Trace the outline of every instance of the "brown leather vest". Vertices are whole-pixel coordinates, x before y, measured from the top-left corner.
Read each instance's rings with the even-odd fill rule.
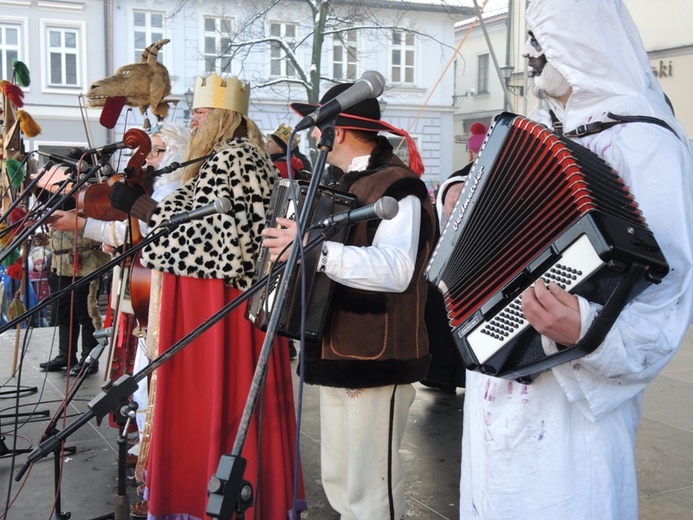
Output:
[[[400,200],[409,195],[416,195],[422,203],[419,245],[414,274],[406,290],[401,293],[357,290],[338,284],[332,300],[332,307],[322,345],[309,347],[306,352],[306,382],[329,386],[358,388],[415,382],[425,376],[429,362],[428,339],[423,317],[428,287],[422,275],[433,245],[434,214],[425,184],[412,173],[396,156],[392,156],[389,165],[377,169],[360,172],[351,172],[346,175],[349,192],[357,195],[359,205],[367,205],[386,195]],[[347,244],[357,246],[368,246],[372,244],[379,221],[357,223],[352,229]]]

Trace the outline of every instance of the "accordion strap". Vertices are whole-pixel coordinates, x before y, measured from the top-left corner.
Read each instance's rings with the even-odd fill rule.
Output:
[[[667,129],[679,138],[674,129],[666,122],[660,119],[648,116],[641,116],[619,115],[608,112],[607,116],[615,121],[595,121],[578,127],[568,132],[563,133],[563,123],[557,119],[552,110],[550,113],[554,127],[554,131],[558,134],[571,138],[578,137],[582,137],[600,132],[619,124],[632,123],[648,123],[657,125]]]

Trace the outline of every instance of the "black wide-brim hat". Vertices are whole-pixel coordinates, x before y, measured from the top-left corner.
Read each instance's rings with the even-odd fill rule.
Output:
[[[381,115],[379,102],[374,98],[368,98],[345,109],[340,113],[334,126],[350,130],[380,132],[388,132],[405,138],[409,154],[409,166],[417,175],[421,176],[425,170],[415,143],[407,131],[400,129],[380,120]],[[289,107],[305,118],[319,107],[324,105],[352,86],[354,83],[345,83],[333,86],[323,95],[318,105],[303,103],[291,103]]]
[[[392,127],[380,120],[381,115],[379,102],[374,98],[369,98],[344,109],[338,116],[335,126],[351,129],[377,132],[382,131],[392,131]],[[352,86],[354,83],[345,83],[333,86],[324,94],[317,105],[304,103],[291,103],[290,106],[294,111],[304,117],[310,114],[319,107],[327,103]]]

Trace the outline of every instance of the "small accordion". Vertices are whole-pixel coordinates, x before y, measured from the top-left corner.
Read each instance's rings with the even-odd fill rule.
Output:
[[[273,311],[280,313],[277,335],[297,339],[301,338],[301,276],[305,277],[306,297],[304,330],[306,339],[313,341],[320,341],[330,305],[334,282],[323,273],[316,271],[321,252],[318,248],[305,253],[305,263],[299,265],[290,276],[284,300],[280,306],[276,305],[275,298],[276,292],[284,274],[268,278],[266,286],[252,295],[247,303],[246,316],[255,326],[266,331]],[[297,220],[303,209],[309,186],[307,182],[281,179],[275,183],[266,220],[265,227],[277,227],[276,222],[277,217]],[[356,196],[320,186],[316,194],[308,222],[312,224],[323,220],[336,213],[353,209],[356,204]],[[273,264],[267,249],[262,247],[256,266],[254,282],[270,274]],[[341,226],[329,240],[345,242],[349,230],[349,226]],[[319,234],[319,230],[308,231],[309,240]],[[292,191],[296,192],[296,206],[292,198]],[[293,181],[295,190],[290,189]],[[297,205],[299,214],[294,211]]]
[[[669,267],[637,204],[622,180],[601,158],[586,148],[523,117],[504,112],[495,119],[426,269],[425,276],[444,296],[448,320],[466,368],[493,376],[530,382],[532,378],[556,365],[584,356],[599,346],[625,304],[651,284],[658,283],[668,273]],[[521,293],[539,279],[554,281],[566,290],[603,306],[589,330],[579,342],[569,347],[560,346],[557,353],[545,354],[539,333],[530,326],[521,311]]]

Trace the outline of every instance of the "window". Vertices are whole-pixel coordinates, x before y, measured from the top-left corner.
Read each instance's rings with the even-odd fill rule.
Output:
[[[134,47],[134,62],[140,62],[143,51],[150,45],[164,38],[164,14],[160,12],[150,11],[138,11],[133,11]],[[162,48],[158,53],[157,60],[163,63],[164,50]]]
[[[271,42],[271,76],[280,76],[295,77],[296,75],[294,66],[286,56],[282,47],[277,43]],[[276,22],[270,24],[270,33],[271,37],[282,39],[292,49],[296,49],[296,25],[291,23],[280,23]]]
[[[231,43],[232,19],[224,18],[204,17],[204,43],[205,71],[210,73],[215,72],[220,74],[231,72],[231,58],[229,55],[229,47]]]
[[[70,87],[77,87],[81,86],[80,81],[81,74],[80,65],[80,56],[81,52],[80,45],[80,30],[76,28],[46,27],[47,45],[47,65],[48,69],[47,74],[47,86]]]
[[[13,64],[14,60],[22,60],[20,47],[21,35],[21,26],[18,24],[0,23],[0,79],[7,80],[11,80],[13,72]]]
[[[415,81],[415,34],[402,31],[393,31],[392,38],[392,81],[396,83],[409,83],[413,84]]]
[[[477,92],[481,94],[489,92],[489,54],[483,54],[478,56],[477,61]]]
[[[356,31],[349,31],[335,37],[333,48],[333,76],[336,79],[349,80],[355,80],[357,75],[357,35]]]

